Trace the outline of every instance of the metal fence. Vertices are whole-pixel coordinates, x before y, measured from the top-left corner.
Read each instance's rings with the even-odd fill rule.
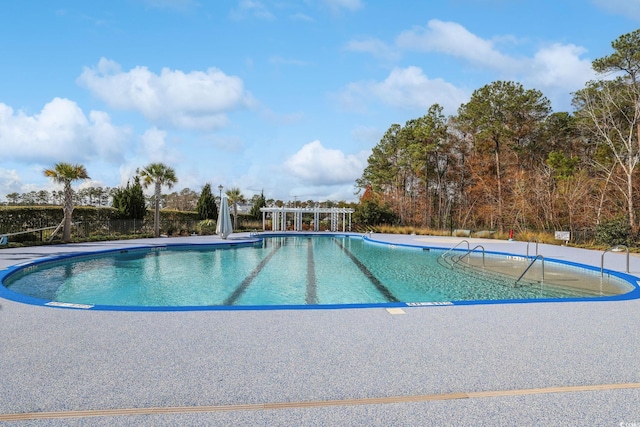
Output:
[[[108,236],[137,235],[152,234],[154,231],[153,226],[153,222],[143,220],[127,219],[118,220],[106,219],[108,220],[88,221],[83,221],[76,223],[72,231],[72,235],[81,238],[88,238],[92,236]]]
[[[153,221],[128,219],[107,219],[105,220],[77,221],[73,225],[71,235],[72,239],[87,240],[106,238],[113,238],[143,236],[153,235],[154,231]],[[0,234],[7,236],[8,242],[34,243],[60,240],[62,235],[61,229],[52,237],[59,224],[51,224],[41,223],[38,228],[27,227],[17,230],[1,230]],[[161,225],[161,233],[167,235],[187,235],[199,232],[198,221],[180,221],[162,220]]]
[[[107,238],[145,237],[154,235],[154,224],[152,219],[103,219],[101,220],[78,220],[73,223],[72,232],[72,240],[99,240]],[[59,223],[51,221],[40,221],[36,224],[23,224],[23,228],[0,230],[0,236],[6,236],[7,241],[27,244],[61,240],[62,234],[62,228],[57,232],[55,236],[51,237]],[[174,236],[185,236],[195,234],[215,234],[215,221],[209,221],[204,224],[200,221],[186,219],[180,220],[161,219],[160,229],[161,235]],[[238,216],[238,231],[261,229],[261,222],[248,217]]]

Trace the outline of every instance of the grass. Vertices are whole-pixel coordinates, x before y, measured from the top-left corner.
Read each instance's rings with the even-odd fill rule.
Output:
[[[451,230],[432,229],[428,228],[408,226],[401,226],[381,225],[379,226],[370,227],[365,231],[371,231],[376,233],[393,234],[423,235],[440,236],[452,236]],[[531,242],[559,245],[565,243],[555,239],[555,234],[547,232],[523,231],[514,234],[514,240],[518,241]],[[469,235],[461,232],[457,233],[453,229],[455,237],[463,238],[466,237],[495,239],[498,240],[509,240],[509,233],[490,230],[473,231]],[[569,245],[579,247],[599,249],[592,242],[585,244],[577,245],[570,242]]]

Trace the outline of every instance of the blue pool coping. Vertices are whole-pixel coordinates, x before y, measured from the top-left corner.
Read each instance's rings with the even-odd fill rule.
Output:
[[[428,245],[423,245],[375,239],[369,234],[352,233],[348,232],[318,233],[265,232],[231,240],[224,240],[201,243],[153,243],[83,252],[56,254],[12,265],[0,270],[0,298],[30,305],[77,310],[106,311],[141,311],[164,312],[187,311],[248,311],[281,310],[315,310],[338,309],[429,307],[507,304],[616,301],[622,301],[640,299],[640,278],[631,274],[609,269],[602,269],[603,273],[616,277],[630,284],[632,288],[631,292],[610,296],[553,298],[480,300],[428,302],[351,303],[347,304],[282,305],[228,306],[223,305],[209,306],[135,306],[101,305],[64,303],[36,298],[12,291],[4,286],[5,279],[28,268],[41,264],[78,258],[93,257],[108,254],[135,251],[149,251],[171,249],[187,249],[195,247],[201,248],[209,246],[222,249],[234,247],[247,247],[262,242],[263,238],[278,237],[293,237],[316,236],[361,238],[368,243],[396,247],[448,251],[466,251],[466,248],[456,248]],[[587,264],[545,256],[544,261],[599,272],[600,268]],[[523,257],[523,255],[510,252],[496,251],[485,251],[485,254]]]

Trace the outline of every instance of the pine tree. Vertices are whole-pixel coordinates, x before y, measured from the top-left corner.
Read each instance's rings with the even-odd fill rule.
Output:
[[[132,186],[128,181],[125,188],[118,188],[114,189],[112,195],[113,201],[112,206],[120,211],[122,218],[127,219],[143,219],[146,212],[146,203],[141,184],[138,175],[134,179],[134,183]]]
[[[203,220],[210,219],[217,220],[218,215],[216,202],[211,190],[211,186],[208,182],[203,188],[197,203],[196,208],[200,219]]]
[[[265,207],[266,207],[266,200],[264,196],[263,192],[261,192],[260,196],[256,198],[252,207],[249,214],[250,216],[251,217],[257,220],[261,219],[262,211],[261,213],[260,208]]]

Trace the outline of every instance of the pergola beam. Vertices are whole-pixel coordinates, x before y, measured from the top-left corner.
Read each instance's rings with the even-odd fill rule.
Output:
[[[293,231],[302,231],[303,218],[303,214],[313,214],[314,231],[319,231],[320,214],[328,214],[330,218],[330,231],[339,231],[340,225],[342,225],[342,232],[351,231],[351,216],[355,209],[349,208],[325,208],[315,207],[311,208],[285,207],[264,207],[260,209],[263,215],[263,231],[266,231],[267,219],[269,213],[271,217],[271,231],[287,231],[287,214],[293,214]]]

